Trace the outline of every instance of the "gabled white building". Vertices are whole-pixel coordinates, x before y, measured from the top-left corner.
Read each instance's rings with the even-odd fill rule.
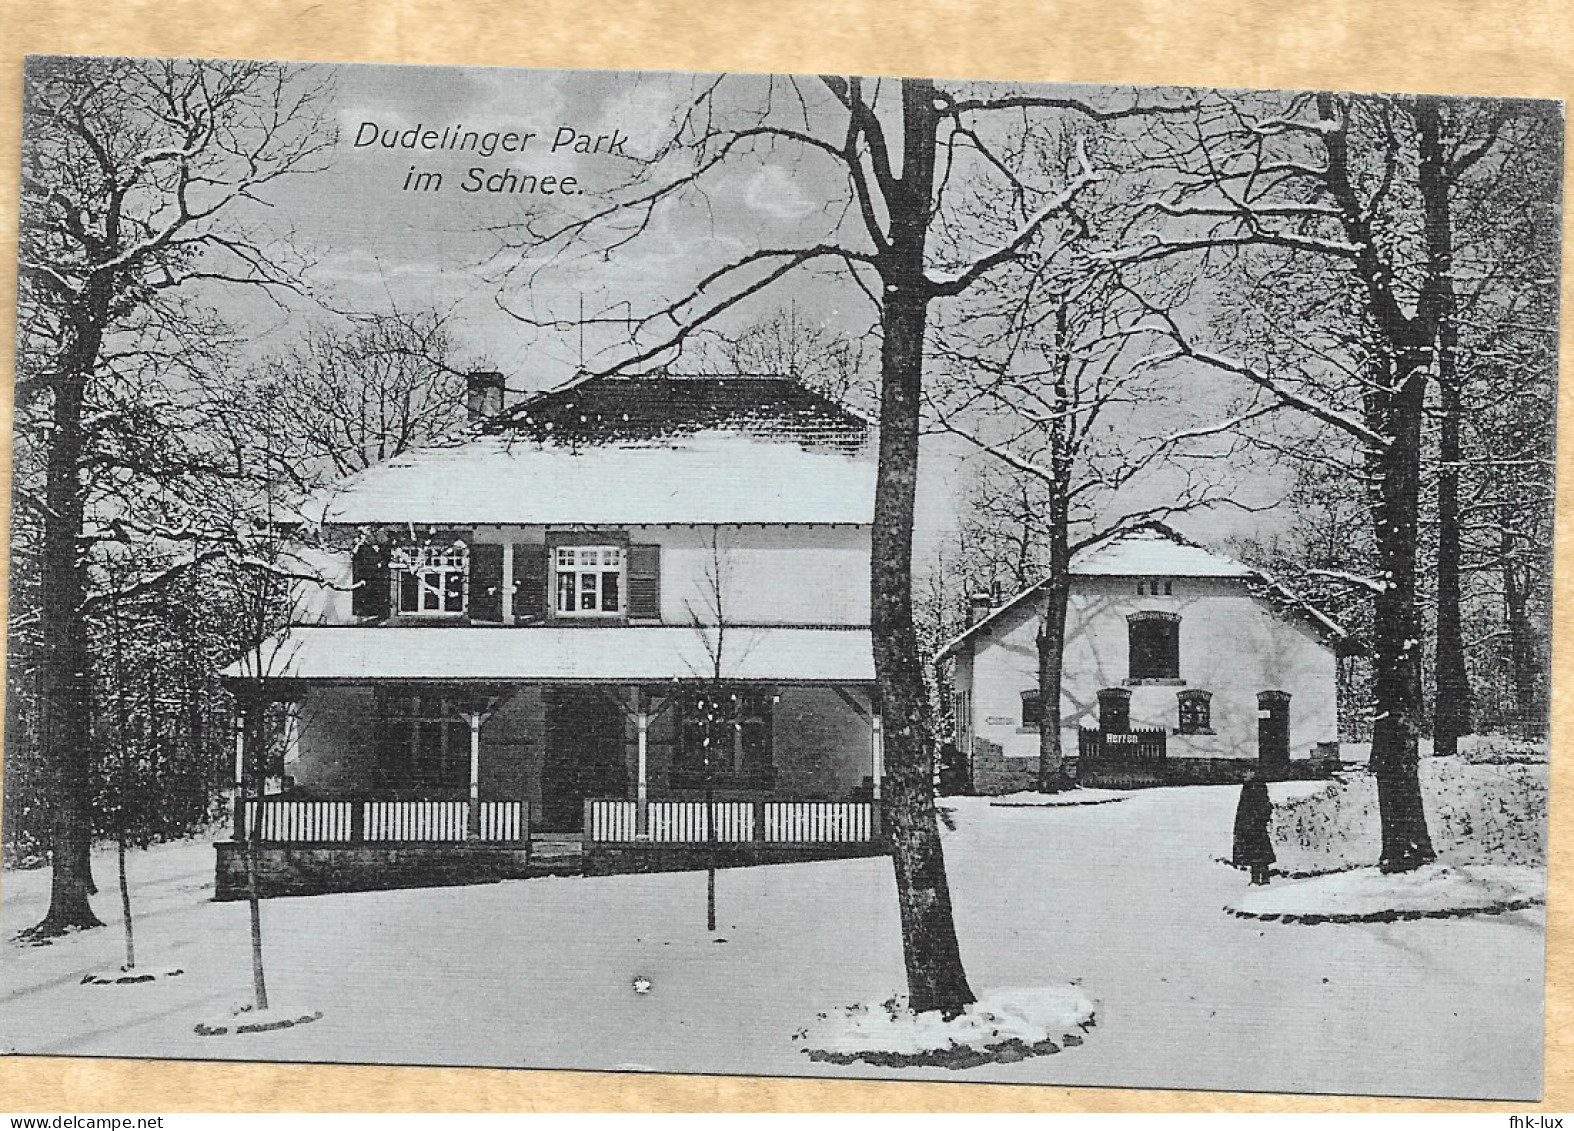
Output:
[[[1061,689],[1062,749],[1085,780],[1138,785],[1169,781],[1232,781],[1254,767],[1277,776],[1299,775],[1338,756],[1337,656],[1353,646],[1343,628],[1256,570],[1190,542],[1163,525],[1151,524],[1080,555],[1073,561]],[[1038,770],[1040,709],[1037,644],[1043,592],[1040,584],[983,613],[970,627],[942,648],[937,660],[951,660],[958,748],[970,755],[976,788],[989,793],[1032,787]]]
[[[526,874],[550,854],[595,868],[677,866],[710,852],[708,821],[729,861],[874,850],[879,842],[880,723],[869,629],[869,559],[875,476],[867,422],[789,379],[656,376],[584,379],[501,410],[501,377],[479,374],[471,398],[478,422],[465,434],[376,465],[309,501],[307,519],[331,547],[316,559],[323,583],[302,587],[289,628],[226,672],[239,696],[283,704],[285,740],[243,775],[273,790],[236,814],[268,843],[271,891],[378,885],[440,874]],[[237,894],[239,851],[221,844],[220,895]]]

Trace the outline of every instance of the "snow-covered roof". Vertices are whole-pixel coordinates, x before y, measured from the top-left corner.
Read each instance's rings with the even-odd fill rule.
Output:
[[[573,444],[545,443],[502,435],[473,436],[420,448],[367,469],[312,497],[302,508],[309,523],[559,524],[872,523],[876,467],[872,461],[837,449],[766,440],[736,432],[712,431],[654,441]]]
[[[1081,552],[1072,560],[1071,573],[1076,576],[1250,577],[1255,572],[1246,565],[1186,540],[1164,527],[1150,525]]]
[[[1073,556],[1070,573],[1075,577],[1197,577],[1241,580],[1253,595],[1313,622],[1329,641],[1343,648],[1352,646],[1347,629],[1265,573],[1191,541],[1164,524],[1153,522],[1133,529]],[[1047,577],[1008,599],[961,633],[944,643],[935,656],[937,662],[955,654],[969,641],[1038,592],[1049,582]]]
[[[612,683],[708,680],[715,677],[716,630],[693,627],[365,627],[299,626],[283,631],[223,670],[223,677],[321,681],[414,681],[493,682],[532,681]],[[721,638],[721,678],[731,681],[866,683],[875,679],[871,636],[867,629],[728,626]]]

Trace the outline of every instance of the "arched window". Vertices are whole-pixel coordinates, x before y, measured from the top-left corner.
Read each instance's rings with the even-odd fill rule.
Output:
[[[1041,726],[1043,719],[1042,699],[1038,688],[1021,692],[1021,726],[1025,729],[1037,729]]]
[[[1130,711],[1131,691],[1126,688],[1105,688],[1097,692],[1099,711],[1099,730],[1104,733],[1127,733],[1130,729]]]
[[[1129,648],[1129,680],[1179,680],[1179,617],[1172,613],[1157,611],[1143,611],[1130,614],[1128,618]]]
[[[1202,690],[1189,689],[1178,693],[1178,709],[1179,715],[1177,732],[1181,734],[1214,734],[1211,725],[1211,692]]]

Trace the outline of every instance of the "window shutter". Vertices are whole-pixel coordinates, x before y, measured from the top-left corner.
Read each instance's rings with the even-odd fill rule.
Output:
[[[385,619],[389,614],[389,564],[384,548],[374,543],[365,543],[355,550],[352,561],[352,615],[359,618]]]
[[[522,543],[513,546],[513,612],[516,622],[540,621],[546,617],[547,579],[547,546],[537,543]]]
[[[501,623],[503,610],[503,545],[481,543],[470,546],[469,590],[468,611],[472,620]]]
[[[627,590],[628,616],[632,619],[660,620],[661,616],[660,585],[660,547],[656,545],[641,545],[635,544],[628,547]]]

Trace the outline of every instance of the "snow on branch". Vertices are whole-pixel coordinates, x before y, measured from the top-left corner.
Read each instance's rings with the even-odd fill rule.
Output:
[[[1064,190],[1051,198],[1021,225],[1007,241],[960,272],[928,276],[927,282],[935,295],[951,296],[961,293],[978,278],[1000,264],[1014,257],[1034,239],[1042,228],[1053,216],[1066,210],[1083,190],[1103,179],[1103,174],[1094,168],[1086,153],[1085,141],[1079,137],[1076,144],[1076,157],[1079,170]]]
[[[1140,326],[1141,332],[1158,332],[1169,338],[1173,346],[1138,361],[1139,366],[1151,367],[1183,359],[1193,360],[1223,372],[1242,377],[1288,406],[1299,410],[1340,430],[1373,448],[1384,449],[1391,445],[1392,439],[1372,429],[1356,417],[1316,397],[1288,388],[1276,378],[1247,363],[1195,348],[1185,338],[1171,320],[1165,319],[1169,329],[1159,330],[1151,326]]]
[[[1327,569],[1311,569],[1307,571],[1309,575],[1327,578],[1376,595],[1386,592],[1389,587],[1388,583],[1380,579],[1339,570]]]

